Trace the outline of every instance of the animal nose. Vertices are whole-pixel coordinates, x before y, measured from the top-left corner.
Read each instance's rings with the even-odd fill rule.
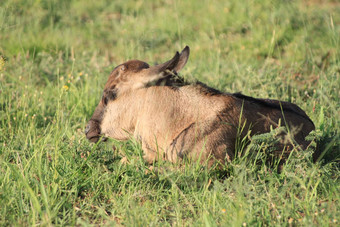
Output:
[[[85,134],[89,134],[87,133],[89,132],[91,127],[90,124],[88,124],[85,129]]]

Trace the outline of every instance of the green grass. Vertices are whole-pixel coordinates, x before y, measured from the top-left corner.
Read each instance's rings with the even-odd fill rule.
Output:
[[[137,226],[143,225],[206,226],[250,226],[275,225],[334,226],[340,223],[339,152],[340,104],[340,5],[337,1],[247,1],[178,1],[174,0],[154,1],[75,1],[1,0],[0,5],[0,218],[0,225],[84,225],[97,224]],[[181,75],[188,78],[194,77],[209,85],[224,91],[239,92],[256,97],[279,99],[296,103],[309,115],[316,125],[316,138],[323,153],[320,163],[312,164],[309,151],[292,155],[280,174],[265,165],[251,163],[252,159],[240,157],[228,164],[225,172],[209,171],[191,162],[184,167],[158,162],[158,171],[149,171],[141,159],[141,146],[134,141],[90,144],[82,132],[100,98],[105,81],[113,67],[129,59],[137,58],[153,64],[170,59],[177,50],[181,50],[186,45],[191,46],[191,57]],[[130,160],[126,166],[119,163],[123,154]],[[112,144],[119,148],[113,152]]]

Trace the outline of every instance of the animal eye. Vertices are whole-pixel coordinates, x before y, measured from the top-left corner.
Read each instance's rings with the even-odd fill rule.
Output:
[[[110,90],[104,91],[102,98],[102,101],[105,106],[107,105],[110,100],[115,100],[117,95],[117,93],[116,89],[114,89]]]
[[[125,71],[126,69],[126,68],[123,64],[120,69],[121,71]]]
[[[104,105],[107,105],[108,99],[107,97],[103,97],[103,101]]]

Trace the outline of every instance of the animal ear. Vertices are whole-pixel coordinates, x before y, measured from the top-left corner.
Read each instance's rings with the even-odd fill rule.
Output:
[[[179,52],[176,52],[175,56],[170,60],[162,64],[160,64],[150,68],[150,70],[154,73],[158,74],[163,72],[167,70],[173,70],[177,65],[180,59],[180,55]]]
[[[186,64],[188,60],[190,54],[190,50],[189,46],[186,46],[182,51],[180,54],[180,58],[178,63],[174,69],[172,70],[176,70],[174,71],[179,72]]]
[[[174,71],[178,72],[179,71],[184,67],[187,61],[189,56],[190,50],[188,46],[186,46],[179,55],[179,52],[176,52],[175,56],[170,60],[162,64],[160,64],[150,68],[150,72],[158,74],[164,72],[167,70]]]

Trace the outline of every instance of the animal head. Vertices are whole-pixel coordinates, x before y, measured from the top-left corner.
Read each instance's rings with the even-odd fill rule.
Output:
[[[174,77],[185,65],[188,59],[190,53],[190,49],[187,45],[180,54],[178,51],[172,59],[162,64],[151,66],[145,62],[137,60],[131,60],[117,66],[111,73],[105,85],[102,97],[86,127],[85,130],[86,137],[92,142],[97,142],[101,136],[101,129],[100,127],[105,109],[108,103],[114,101],[125,93],[133,93],[135,90],[157,85],[171,85],[171,81],[175,81]]]

